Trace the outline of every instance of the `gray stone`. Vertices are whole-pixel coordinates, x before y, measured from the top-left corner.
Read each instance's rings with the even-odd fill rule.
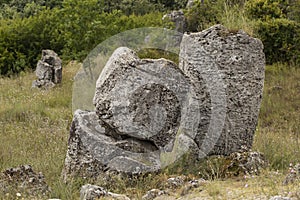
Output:
[[[264,157],[261,153],[250,150],[246,150],[248,151],[240,152],[235,152],[230,155],[227,159],[229,164],[227,168],[228,173],[235,173],[231,175],[236,176],[240,174],[247,175],[259,175],[263,168],[264,170],[268,165],[268,163]]]
[[[115,172],[129,174],[139,174],[159,171],[164,167],[176,161],[179,157],[187,152],[197,152],[197,146],[193,139],[194,120],[198,117],[198,106],[193,99],[194,94],[188,81],[182,72],[173,62],[162,59],[139,59],[133,51],[122,46],[116,50],[108,61],[97,82],[94,103],[96,107],[96,112],[83,111],[79,110],[75,112],[70,133],[68,149],[63,173],[65,181],[71,176],[75,176],[79,174],[84,177],[90,177],[105,176],[104,172]]]
[[[195,2],[195,0],[188,0],[186,7],[188,9],[192,8],[194,6]]]
[[[197,96],[200,102],[206,102],[201,109],[201,119],[195,140],[198,146],[203,153],[201,157],[208,155],[228,155],[239,150],[244,146],[251,148],[258,117],[259,110],[262,97],[264,78],[265,57],[263,51],[263,46],[261,41],[255,38],[250,37],[244,31],[231,31],[220,25],[216,25],[208,29],[198,33],[184,34],[180,49],[180,69],[189,77],[195,88]]]
[[[274,196],[269,199],[270,200],[291,200],[291,198],[287,197],[278,196]]]
[[[291,184],[289,183],[293,183],[297,180],[300,180],[300,163],[295,164],[294,166],[290,166],[289,172],[284,181],[283,182],[284,185]]]
[[[152,200],[159,196],[166,195],[169,193],[163,190],[156,189],[152,189],[148,191],[142,198],[142,200]]]
[[[20,196],[35,197],[44,197],[48,195],[49,195],[50,189],[46,183],[43,175],[40,171],[40,173],[35,173],[30,165],[22,165],[16,168],[11,168],[4,171],[0,173],[0,193],[6,194],[10,192],[12,196],[16,194]]]
[[[183,33],[187,31],[187,21],[183,11],[181,10],[176,10],[178,11],[173,11],[169,13],[164,15],[162,19],[167,25],[167,28],[171,28],[169,26],[170,21],[174,26],[174,28],[172,28],[174,31],[174,33],[168,36],[170,38],[167,40],[173,41],[173,42],[169,44],[169,43],[167,44],[166,49],[173,49],[171,48],[180,46],[180,43],[182,39]]]
[[[106,173],[115,172],[133,175],[148,172],[156,172],[160,170],[160,165],[159,152],[154,150],[157,148],[151,143],[133,138],[126,138],[118,140],[108,135],[116,135],[115,130],[103,125],[102,124],[95,112],[92,112],[77,110],[74,115],[74,116],[70,132],[70,136],[63,174],[64,180],[67,181],[69,177],[77,176],[86,177],[91,177],[106,176]]]
[[[62,65],[61,60],[55,52],[51,50],[42,50],[42,56],[41,60],[38,61],[36,71],[36,75],[38,79],[33,82],[32,87],[45,88],[49,88],[53,87],[57,84],[61,83],[62,79]]]
[[[177,11],[173,11],[165,15],[164,15],[162,19],[165,20],[173,22],[175,26],[174,30],[178,32],[183,33],[187,30],[187,24],[186,19],[182,10],[175,10]]]
[[[265,62],[262,43],[258,39],[252,38],[242,31],[231,32],[221,25],[216,25],[202,32],[184,35],[180,51],[180,64],[179,68],[172,62],[165,59],[139,59],[135,52],[125,47],[117,48],[109,59],[96,82],[96,89],[93,101],[96,108],[95,112],[77,110],[74,115],[71,129],[67,154],[63,173],[66,181],[69,176],[97,177],[112,172],[134,175],[145,173],[157,172],[176,161],[185,154],[195,159],[210,155],[229,155],[244,148],[251,149],[253,137],[256,125],[262,94],[264,78],[264,66]],[[259,156],[253,155],[245,168],[255,171]]]
[[[80,192],[80,200],[93,200],[98,199],[102,197],[108,197],[111,199],[126,200],[130,200],[127,196],[113,193],[105,190],[104,188],[94,185],[87,184],[83,186],[82,185]]]
[[[124,47],[116,50],[107,63],[96,84],[96,91],[94,99],[94,104],[96,107],[96,113],[106,126],[110,127],[115,130],[116,134],[110,136],[118,140],[126,137],[130,137],[151,142],[158,149],[163,149],[168,152],[173,143],[180,127],[182,110],[186,105],[189,100],[187,96],[190,91],[190,84],[185,76],[173,62],[163,59],[151,60],[153,59],[139,59],[134,52],[129,49]]]

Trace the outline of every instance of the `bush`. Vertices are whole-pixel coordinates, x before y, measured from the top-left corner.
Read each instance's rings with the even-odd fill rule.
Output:
[[[252,19],[256,19],[266,20],[276,18],[281,18],[286,17],[287,11],[287,7],[288,5],[285,0],[250,0],[246,2],[245,7],[246,12],[248,16]]]
[[[220,10],[222,10],[217,7],[219,6],[218,1],[208,1],[208,0],[203,3],[199,1],[191,8],[188,11],[186,15],[187,19],[188,29],[188,31],[195,32],[203,30],[211,25],[218,23],[219,23],[218,18],[218,14],[220,14]]]
[[[300,59],[299,52],[300,54],[300,23],[292,19],[298,19],[290,15],[296,13],[297,13],[297,4],[299,7],[299,3],[293,1],[277,0],[248,0],[245,5],[245,11],[248,17],[255,21],[254,32],[257,37],[261,39],[264,45],[264,51],[266,55],[266,60],[269,65],[276,62],[286,62],[299,63]]]
[[[273,19],[266,21],[258,21],[255,26],[254,31],[257,37],[261,39],[264,45],[264,51],[266,55],[266,60],[268,64],[279,62],[287,62],[300,63],[300,27],[299,23],[286,19],[282,18],[280,19]]]
[[[0,21],[0,52],[1,56],[0,63],[0,74],[5,75],[11,75],[17,73],[26,69],[27,68],[35,68],[37,60],[40,56],[42,49],[52,49],[58,52],[61,50],[62,46],[61,42],[56,42],[57,38],[59,38],[59,33],[56,29],[56,24],[58,20],[56,16],[56,12],[52,10],[45,10],[38,15],[23,19],[19,18],[12,20],[4,20]]]

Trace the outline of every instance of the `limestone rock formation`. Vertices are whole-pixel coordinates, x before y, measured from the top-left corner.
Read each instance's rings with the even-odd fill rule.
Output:
[[[62,64],[61,60],[55,52],[51,50],[42,50],[42,56],[41,60],[38,61],[36,71],[37,80],[33,81],[32,87],[43,88],[51,88],[55,86],[57,84],[61,83],[62,79]]]
[[[231,31],[220,25],[216,25],[208,29],[198,33],[184,34],[180,49],[180,62],[179,67],[190,79],[194,85],[198,97],[202,99],[201,101],[207,101],[206,106],[201,112],[201,122],[199,126],[195,140],[199,148],[206,154],[228,155],[233,152],[236,152],[245,146],[251,149],[254,134],[257,123],[258,115],[263,91],[265,59],[263,51],[263,46],[261,41],[255,38],[250,37],[244,31]],[[214,148],[208,152],[207,149],[209,149]]]
[[[48,186],[45,181],[43,174],[34,172],[31,166],[29,165],[23,165],[16,168],[11,168],[4,171],[0,173],[0,192],[4,194],[8,192],[13,192],[15,193],[10,195],[13,195],[17,194],[22,197],[26,196],[37,197],[43,197],[47,196],[50,190]]]
[[[179,68],[172,62],[165,59],[140,59],[133,50],[123,47],[116,49],[106,64],[97,81],[94,99],[95,111],[87,111],[77,110],[74,115],[71,129],[67,154],[63,174],[66,181],[71,176],[96,177],[112,173],[135,175],[156,172],[175,162],[183,155],[189,155],[191,159],[197,159],[209,155],[229,155],[244,148],[251,149],[252,142],[257,120],[262,93],[264,77],[264,66],[265,62],[262,43],[257,39],[250,37],[242,31],[231,32],[221,25],[218,25],[199,33],[185,34],[181,45]],[[244,158],[247,170],[255,170],[259,155],[252,155],[251,162]]]
[[[157,172],[163,167],[173,162],[180,156],[188,151],[197,152],[197,147],[192,138],[194,124],[193,120],[198,118],[198,109],[193,97],[189,82],[184,75],[173,62],[162,59],[139,59],[133,51],[122,46],[116,50],[108,61],[97,82],[94,103],[96,107],[96,112],[77,110],[74,115],[70,135],[67,155],[65,161],[64,176],[66,181],[69,176],[79,173],[83,176],[95,177],[104,172],[116,172],[128,174],[136,174],[152,172]]]

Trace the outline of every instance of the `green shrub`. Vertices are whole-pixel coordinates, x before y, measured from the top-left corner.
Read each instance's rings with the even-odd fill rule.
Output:
[[[59,32],[56,31],[57,18],[53,10],[45,10],[38,15],[27,18],[17,18],[13,20],[4,20],[0,21],[0,56],[1,54],[0,63],[0,74],[5,75],[9,75],[17,73],[26,69],[26,68],[30,68],[35,69],[36,63],[40,56],[42,49],[52,49],[59,52],[62,47],[62,43],[56,41],[59,36]]]
[[[274,18],[279,18],[286,17],[287,11],[287,7],[288,5],[285,0],[250,0],[246,2],[245,6],[245,10],[248,16],[252,19],[259,19],[266,20]]]
[[[199,1],[191,8],[188,11],[186,15],[188,27],[188,31],[195,32],[203,30],[209,26],[218,23],[218,16],[221,12],[218,6],[219,6],[218,1],[209,1],[207,0],[202,3]]]
[[[300,62],[300,24],[293,21],[286,19],[282,18],[280,19],[271,19],[267,21],[258,21],[255,26],[254,31],[257,37],[261,39],[264,45],[264,51],[266,55],[266,60],[268,64],[279,62],[292,62],[296,63],[296,64]]]

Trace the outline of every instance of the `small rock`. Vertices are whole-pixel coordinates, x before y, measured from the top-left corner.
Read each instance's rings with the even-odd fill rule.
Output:
[[[268,164],[266,160],[263,155],[259,152],[255,152],[250,150],[250,151],[241,152],[237,152],[233,153],[229,156],[230,162],[229,166],[227,168],[229,174],[236,175],[243,174],[250,175],[259,175],[259,174],[261,170],[262,169],[266,168]]]
[[[109,197],[113,199],[124,200],[130,200],[127,196],[113,193],[106,191],[104,188],[94,185],[87,184],[87,185],[82,186],[80,192],[80,200],[92,200],[97,199],[103,197]]]
[[[193,188],[197,188],[204,184],[206,181],[203,179],[200,179],[196,180],[191,180],[187,182],[182,190],[180,195],[183,196],[189,193],[189,191],[193,189]]]
[[[38,79],[36,80],[32,83],[32,87],[43,88],[51,88],[55,86],[57,84],[61,83],[62,79],[62,64],[61,60],[55,52],[51,50],[43,50],[42,52],[42,56],[41,60],[38,61],[36,71],[36,75]]]
[[[159,196],[165,195],[168,194],[166,191],[157,189],[153,189],[149,191],[148,190],[147,194],[145,194],[142,198],[142,200],[152,200]]]
[[[166,19],[174,23],[175,27],[175,31],[182,33],[186,32],[187,28],[187,24],[186,19],[182,10],[177,10],[179,11],[173,11],[163,16],[162,20],[166,20]]]
[[[30,165],[22,165],[16,168],[11,168],[4,171],[0,173],[0,193],[7,194],[11,192],[16,192],[15,195],[19,197],[24,196],[22,195],[29,196],[46,196],[49,192],[50,190],[44,179],[44,177],[42,173],[35,173]]]
[[[184,176],[179,176],[177,177],[173,177],[168,179],[167,182],[167,186],[170,188],[175,188],[183,186],[186,180],[186,177]]]
[[[300,179],[300,163],[296,164],[295,166],[291,166],[289,172],[289,173],[286,177],[283,183],[285,185],[290,184],[288,183],[293,183],[298,179]]]
[[[269,199],[270,200],[290,200],[292,199],[288,197],[274,196]]]

